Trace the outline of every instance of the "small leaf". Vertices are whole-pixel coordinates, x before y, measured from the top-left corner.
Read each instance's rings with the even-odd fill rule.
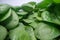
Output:
[[[17,12],[18,15],[22,15],[22,16],[27,14],[29,13],[22,11]]]
[[[27,22],[25,23],[30,23],[34,21],[35,20],[27,19],[23,19],[23,21]]]
[[[28,26],[25,28],[29,35],[31,39],[32,40],[36,40],[34,33],[33,28],[29,26]]]
[[[49,7],[52,3],[52,1],[50,0],[45,0],[41,2],[36,5],[37,8],[42,9]]]
[[[38,23],[34,21],[35,22],[30,23],[29,25],[33,27],[34,28],[36,28],[38,24]]]
[[[19,6],[12,6],[12,9],[17,12],[22,8]]]
[[[22,9],[25,11],[29,12],[33,11],[33,10],[35,7],[36,3],[34,2],[31,2],[24,4],[21,6],[21,10]]]
[[[27,23],[31,23],[35,21],[37,14],[38,13],[34,13],[30,15],[29,15],[27,19],[22,19]]]

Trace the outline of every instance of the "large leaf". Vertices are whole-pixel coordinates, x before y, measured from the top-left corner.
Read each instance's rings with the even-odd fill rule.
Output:
[[[7,4],[0,4],[0,14],[5,14],[10,8],[11,7]]]
[[[40,16],[41,20],[39,21],[44,21],[54,23],[60,25],[60,20],[56,17],[59,17],[55,15],[58,13],[54,14],[56,13],[51,13],[47,11],[45,11],[41,13],[41,18]]]
[[[10,16],[10,10],[9,12],[10,6],[11,5],[4,4],[0,4],[0,21],[4,21],[6,19]]]
[[[45,23],[41,22],[42,23],[39,23],[37,27],[35,29],[35,34],[38,39],[45,40],[51,40],[59,36],[60,36],[60,31],[54,26],[53,26],[50,24]]]
[[[31,40],[28,33],[26,32],[24,27],[21,23],[18,27],[12,30],[10,30],[10,35],[9,33],[10,40]]]
[[[9,8],[10,10],[10,5],[6,4],[0,4],[0,21],[3,21],[9,17],[10,15],[11,14]]]
[[[3,25],[8,29],[13,29],[14,28],[18,25],[19,21],[18,15],[17,15],[15,11],[11,9],[11,16],[4,21],[2,22],[2,26]]]
[[[7,34],[7,29],[4,27],[0,25],[0,40],[4,40],[6,38]]]
[[[17,26],[19,22],[19,20],[18,16],[15,11],[12,10],[11,12],[12,14],[12,18],[8,24],[5,26],[9,29],[13,28]]]
[[[0,22],[4,21],[5,20],[9,17],[10,17],[11,13],[11,9],[8,9],[10,10],[6,12],[8,13],[2,14],[4,13],[0,14]]]

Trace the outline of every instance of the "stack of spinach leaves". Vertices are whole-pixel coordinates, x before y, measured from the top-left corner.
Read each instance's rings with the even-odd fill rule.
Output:
[[[29,2],[24,4],[20,6],[13,6],[6,4],[0,4],[0,40],[60,40],[60,1],[58,0],[43,0],[43,1],[39,3],[33,2]]]

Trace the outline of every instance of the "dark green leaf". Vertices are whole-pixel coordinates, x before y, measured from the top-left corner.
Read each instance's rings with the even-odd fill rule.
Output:
[[[45,0],[41,2],[36,5],[37,8],[41,9],[49,7],[52,3],[52,1],[50,0]]]

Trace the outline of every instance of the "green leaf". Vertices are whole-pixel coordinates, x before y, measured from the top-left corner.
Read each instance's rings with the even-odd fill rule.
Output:
[[[0,25],[0,40],[4,40],[6,38],[7,34],[7,29],[4,27]]]
[[[22,20],[23,16],[24,16],[28,14],[28,13],[24,11],[20,11],[18,12],[17,13],[17,14],[20,20],[21,18]]]
[[[39,21],[44,21],[54,23],[60,25],[60,21],[54,13],[51,13],[47,11],[45,11],[41,13],[41,17],[39,17],[43,19]]]
[[[38,23],[34,21],[28,25],[33,26],[31,27],[36,28],[38,24]]]
[[[29,26],[28,27],[27,25],[26,30],[28,33],[31,39],[32,40],[36,40],[34,33],[33,28]]]
[[[11,9],[11,16],[4,21],[2,22],[2,26],[3,24],[8,30],[9,28],[9,30],[14,28],[18,25],[19,21],[18,15],[17,15],[15,11]]]
[[[22,15],[22,16],[27,14],[29,13],[22,11],[17,12],[18,15]]]
[[[36,2],[30,2],[25,4],[24,3],[21,7],[21,9],[23,9],[25,11],[29,12],[33,11],[34,7],[35,9]]]
[[[36,19],[41,21],[42,20],[41,15],[42,14],[38,11],[39,12],[34,13],[34,15]],[[44,10],[39,10],[42,11]]]
[[[0,18],[0,22],[1,22],[5,20],[9,17],[11,16],[11,8],[5,15],[1,15]]]
[[[14,11],[18,12],[21,8],[20,6],[13,6],[11,7]]]
[[[21,19],[24,17],[20,15],[20,17],[18,14],[18,18]]]
[[[38,13],[33,13],[29,15],[27,19],[23,19],[23,21],[25,21],[27,23],[31,23],[35,21],[37,14]]]
[[[29,23],[33,22],[35,20],[29,19],[23,19],[24,22]]]
[[[56,3],[60,3],[60,0],[52,0]]]
[[[29,12],[33,10],[32,6],[31,8],[32,5],[28,4],[24,4],[24,6],[23,4],[21,8],[25,11]]]
[[[26,32],[24,27],[22,25],[21,27],[21,23],[18,27],[12,30],[10,30],[10,32],[9,36],[11,40],[31,40],[28,33]]]
[[[5,4],[0,4],[0,22],[1,22],[5,20],[11,15],[11,11],[10,6],[9,6]],[[7,9],[7,7],[8,7],[8,8]]]
[[[60,20],[60,4],[59,4],[55,6],[54,11],[58,19]]]
[[[9,29],[11,29],[17,26],[19,22],[19,20],[18,16],[15,11],[12,10],[11,12],[12,14],[12,18],[8,24],[5,26]]]
[[[45,0],[41,2],[36,5],[36,8],[43,9],[49,7],[52,3],[52,1],[50,0]]]
[[[28,2],[28,4],[35,5],[36,5],[36,2],[31,1],[33,2]]]
[[[6,14],[6,12],[10,9],[10,5],[6,4],[0,4],[0,16],[2,14]]]
[[[59,36],[60,36],[60,32],[55,26],[51,26],[53,25],[51,24],[40,22],[36,28],[35,29],[35,34],[38,39],[45,40],[51,40]]]
[[[51,14],[48,11],[44,11],[44,12],[43,11],[41,15],[42,18],[44,21],[49,21],[50,22],[53,21],[55,19],[55,17],[53,17],[54,15],[52,16],[51,14],[53,14],[52,12]],[[54,19],[53,18],[54,18]]]

